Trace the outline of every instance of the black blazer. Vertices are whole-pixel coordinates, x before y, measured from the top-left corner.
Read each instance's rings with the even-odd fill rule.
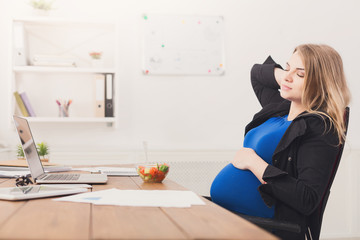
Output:
[[[283,239],[305,239],[305,231],[310,230],[313,239],[318,239],[320,233],[321,223],[315,219],[320,219],[320,202],[327,188],[327,186],[338,151],[338,138],[333,129],[329,129],[330,123],[328,119],[324,119],[317,115],[304,112],[294,119],[280,141],[272,157],[272,165],[268,165],[262,179],[268,183],[260,185],[258,189],[265,203],[269,206],[275,205],[275,219],[298,223],[302,228],[301,234],[296,234],[280,231],[273,232]],[[263,109],[256,114],[251,122],[246,126],[245,134],[253,128],[261,124],[271,117],[279,116],[283,116],[289,113],[290,106],[290,102],[282,98],[278,90],[279,88],[274,76],[274,67],[282,67],[276,63],[269,56],[263,64],[255,64],[251,71],[251,82],[255,93]]]

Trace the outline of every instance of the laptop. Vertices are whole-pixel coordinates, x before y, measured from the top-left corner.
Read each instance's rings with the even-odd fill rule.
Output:
[[[63,174],[45,173],[35,145],[28,121],[24,118],[16,116],[13,117],[15,124],[21,143],[30,171],[32,177],[35,182],[40,184],[45,183],[102,183],[107,183],[107,174],[71,174],[69,173]]]

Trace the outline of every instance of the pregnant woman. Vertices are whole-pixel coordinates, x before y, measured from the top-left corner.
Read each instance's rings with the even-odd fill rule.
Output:
[[[343,116],[350,99],[350,93],[345,79],[341,57],[334,49],[326,45],[305,44],[296,47],[285,69],[274,62],[269,56],[263,64],[255,64],[251,71],[251,82],[255,93],[262,107],[261,111],[256,114],[251,122],[246,126],[243,147],[236,154],[232,162],[219,172],[212,184],[210,192],[212,201],[232,211],[254,216],[268,217],[296,223],[301,226],[301,233],[290,233],[278,230],[273,233],[284,239],[305,239],[305,234],[312,239],[319,239],[321,224],[313,219],[319,219],[321,199],[325,192],[338,151],[338,146],[344,142],[346,128]]]

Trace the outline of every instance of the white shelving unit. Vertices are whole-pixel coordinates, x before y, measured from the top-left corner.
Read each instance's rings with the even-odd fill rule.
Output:
[[[20,41],[26,59],[25,64],[17,61],[15,53],[13,61],[11,91],[26,92],[37,117],[27,117],[29,121],[35,123],[105,123],[109,126],[115,126],[117,118],[116,111],[116,91],[117,73],[116,69],[117,35],[117,27],[115,21],[102,20],[74,19],[43,17],[31,17],[27,18],[13,18],[13,26],[20,23],[23,29]],[[114,117],[95,117],[95,88],[94,80],[96,74],[109,74],[113,74],[113,93]],[[65,57],[71,57],[77,63],[73,66],[34,66],[32,61],[35,55],[49,55]],[[58,117],[58,107],[55,99],[70,99],[74,101],[70,106],[70,117]],[[92,66],[89,54],[91,51],[102,52],[102,66]],[[15,98],[12,97],[11,105],[12,113],[19,114]],[[19,45],[19,40],[14,31],[13,39],[14,53]]]
[[[15,66],[12,70],[16,73],[95,73],[93,74],[100,73],[115,73],[115,69],[111,68],[108,69],[104,68],[83,68],[55,67],[51,67],[31,66]]]
[[[26,119],[30,122],[35,122],[44,123],[48,122],[49,123],[113,123],[115,122],[115,118],[113,117],[102,118],[98,118],[94,117],[95,118],[83,117],[70,117],[66,118],[54,117],[27,117]]]

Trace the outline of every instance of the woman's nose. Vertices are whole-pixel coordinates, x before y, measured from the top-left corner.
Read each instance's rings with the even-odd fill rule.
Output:
[[[293,80],[292,76],[291,75],[290,70],[288,73],[287,71],[284,77],[284,80],[288,82],[292,82]]]

